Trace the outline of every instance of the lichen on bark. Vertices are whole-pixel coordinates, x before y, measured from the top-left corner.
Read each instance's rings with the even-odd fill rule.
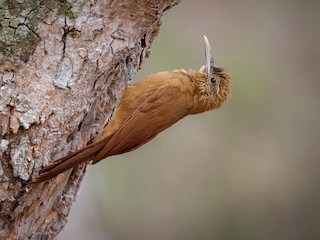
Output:
[[[76,197],[87,166],[82,165],[61,175],[49,182],[31,186],[27,181],[49,162],[80,148],[97,135],[109,120],[128,79],[128,70],[131,66],[138,70],[148,55],[151,43],[159,31],[162,14],[180,1],[176,0],[162,0],[158,1],[142,0],[107,1],[103,0],[87,1],[22,0],[18,1],[0,0],[0,159],[0,239],[52,239],[59,233],[65,224],[71,206]]]

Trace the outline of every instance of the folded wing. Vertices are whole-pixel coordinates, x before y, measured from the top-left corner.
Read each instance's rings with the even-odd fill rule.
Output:
[[[159,89],[142,103],[128,118],[120,127],[116,132],[107,138],[90,144],[84,148],[76,152],[55,161],[46,166],[32,182],[41,182],[49,179],[57,175],[93,158],[93,164],[109,156],[115,155],[131,151],[141,146],[151,140],[159,133],[173,124],[185,116],[186,116],[186,109],[184,109],[184,95],[178,87],[168,86]],[[172,111],[173,109],[177,111]]]

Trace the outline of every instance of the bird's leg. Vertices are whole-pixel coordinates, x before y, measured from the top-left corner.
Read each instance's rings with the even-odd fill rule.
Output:
[[[131,85],[133,83],[133,79],[134,75],[136,72],[136,71],[132,63],[130,63],[130,68],[128,71],[126,60],[124,57],[120,56],[119,58],[119,62],[121,66],[121,72],[124,72],[125,73],[125,77],[127,82],[127,84]]]
[[[132,84],[133,83],[133,79],[136,72],[135,68],[134,68],[133,64],[130,64],[129,77],[128,84]]]

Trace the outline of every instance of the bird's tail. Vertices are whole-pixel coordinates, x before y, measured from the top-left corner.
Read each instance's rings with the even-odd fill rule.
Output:
[[[40,171],[40,173],[36,178],[31,181],[34,183],[39,183],[45,181],[54,177],[74,167],[91,159],[97,155],[102,149],[106,143],[104,139],[100,141],[91,143],[82,149],[79,150],[55,161],[54,161]]]

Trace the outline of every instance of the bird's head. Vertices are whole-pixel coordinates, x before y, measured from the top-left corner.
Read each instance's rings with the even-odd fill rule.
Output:
[[[200,68],[199,72],[194,72],[194,77],[199,97],[205,102],[205,111],[211,109],[220,107],[228,98],[231,94],[231,76],[222,68],[214,65],[214,60],[211,54],[211,48],[208,39],[204,35],[205,57],[206,61],[205,65]]]

